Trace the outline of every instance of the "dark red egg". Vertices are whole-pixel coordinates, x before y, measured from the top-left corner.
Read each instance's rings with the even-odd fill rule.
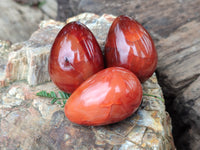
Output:
[[[100,125],[104,125],[113,123],[118,122],[132,115],[138,108],[141,102],[142,98],[142,89],[141,84],[137,77],[130,71],[124,68],[118,67],[110,67],[99,72],[89,78],[78,87],[72,94],[68,100],[65,105],[65,114],[70,121],[82,125],[93,125],[95,126]]]
[[[155,71],[157,63],[157,53],[152,39],[148,32],[146,31],[144,27],[135,20],[127,16],[120,16],[115,19],[110,28],[107,38],[105,46],[105,55],[107,67],[116,66],[118,66],[126,68],[132,71],[140,80],[142,82],[146,81],[153,73]]]
[[[51,80],[55,83],[58,88],[65,92],[71,93],[84,81],[89,77],[104,68],[103,56],[100,47],[91,31],[84,25],[80,23],[76,22],[71,22],[64,26],[57,36],[53,44],[50,55],[49,60],[49,72]]]

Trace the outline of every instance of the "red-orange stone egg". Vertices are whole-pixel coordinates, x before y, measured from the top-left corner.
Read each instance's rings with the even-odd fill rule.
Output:
[[[64,26],[57,36],[53,44],[50,55],[49,60],[49,72],[51,80],[55,83],[55,85],[63,91],[68,93],[72,93],[79,85],[89,77],[104,68],[103,56],[100,47],[91,31],[84,25],[75,21]]]
[[[141,84],[137,77],[130,71],[124,68],[118,67],[110,67],[99,72],[89,78],[78,87],[72,94],[66,103],[65,108],[65,114],[70,121],[82,125],[91,125],[95,126],[100,125],[104,125],[118,122],[132,115],[138,108],[141,103],[142,97],[142,89]]]
[[[152,75],[156,68],[157,62],[157,53],[152,39],[148,32],[146,31],[144,27],[135,20],[127,16],[120,16],[115,19],[110,28],[107,38],[105,46],[105,55],[107,67],[116,66],[118,66],[126,68],[132,71],[140,80],[142,82],[146,81]]]

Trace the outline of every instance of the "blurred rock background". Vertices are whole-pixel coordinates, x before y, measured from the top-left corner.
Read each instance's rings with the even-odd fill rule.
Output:
[[[5,0],[1,0],[0,3],[0,11],[1,9],[0,18],[0,28],[1,26],[0,33],[0,40],[8,40],[12,42],[13,43],[20,42],[28,39],[33,32],[37,29],[38,29],[38,24],[39,24],[41,20],[51,19],[55,19],[57,15],[57,4],[56,0]]]
[[[149,31],[153,38],[158,52],[159,58],[158,66],[156,71],[159,82],[162,87],[165,96],[167,109],[172,117],[174,139],[178,150],[187,150],[191,149],[196,150],[200,150],[200,65],[200,12],[200,0],[171,0],[165,1],[153,0],[149,1],[143,0],[93,0],[0,0],[0,28],[0,40],[8,40],[14,43],[27,40],[30,36],[38,27],[39,21],[46,19],[55,19],[60,21],[64,21],[69,17],[76,15],[82,12],[92,12],[100,15],[104,13],[110,13],[114,15],[118,15],[125,14],[135,18]]]

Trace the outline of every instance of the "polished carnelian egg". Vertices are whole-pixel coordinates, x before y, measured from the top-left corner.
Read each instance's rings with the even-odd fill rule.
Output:
[[[68,100],[65,105],[65,113],[68,119],[73,122],[77,124],[84,125],[104,125],[113,123],[118,122],[128,117],[134,113],[138,108],[141,102],[142,96],[142,89],[141,84],[137,77],[130,71],[124,68],[118,67],[110,67],[99,72],[89,78],[78,87],[72,94]]]
[[[118,66],[126,68],[132,71],[140,80],[142,82],[146,81],[153,73],[155,71],[157,63],[157,53],[152,39],[148,32],[146,31],[144,27],[135,20],[129,17],[125,16],[120,16],[115,19],[110,28],[107,38],[105,46],[105,54],[107,67],[116,66]]]
[[[79,85],[89,77],[104,68],[103,56],[100,47],[91,31],[84,25],[80,23],[76,22],[71,22],[64,26],[57,36],[53,44],[50,55],[49,60],[49,72],[51,80],[64,92],[72,93]]]

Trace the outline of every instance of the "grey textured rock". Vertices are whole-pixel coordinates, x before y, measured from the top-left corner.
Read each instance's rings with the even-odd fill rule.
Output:
[[[56,19],[57,13],[57,1],[55,0],[46,0],[42,6],[40,8],[44,13],[45,14],[48,16],[50,17],[48,18],[55,19]]]
[[[55,19],[57,15],[57,4],[56,0],[48,0],[45,2],[42,0],[1,0],[0,3],[0,11],[1,9],[0,18],[0,24],[1,28],[0,33],[0,40],[8,40],[12,41],[12,43],[20,42],[26,40],[28,40],[31,34],[38,28],[38,24],[39,24],[41,20],[48,19],[50,18]],[[27,5],[22,5],[22,4],[26,4]],[[38,7],[33,7],[33,6],[37,6]],[[18,2],[20,3],[15,3]]]
[[[0,39],[3,40],[9,40],[13,42],[13,43],[18,42],[20,42],[28,39],[32,32],[34,32],[37,28],[40,21],[48,17],[42,13],[40,9],[36,8],[33,8],[27,5],[25,6],[23,6],[19,4],[12,0],[1,0],[0,3],[0,11],[1,9],[0,18],[0,24],[1,28],[0,33]]]
[[[162,84],[165,95],[168,99],[167,104],[169,107],[169,111],[172,112],[172,116],[174,121],[174,127],[175,137],[177,140],[177,145],[180,145],[180,149],[191,149],[198,150],[200,147],[199,141],[200,137],[199,135],[200,127],[200,71],[200,60],[199,62],[200,54],[200,34],[199,27],[200,23],[196,21],[192,21],[180,27],[172,34],[168,38],[162,39],[156,45],[163,48],[158,49],[159,59],[158,67],[158,71],[159,77],[164,81],[160,83]]]
[[[79,2],[82,0],[57,0],[58,6],[57,12],[57,16],[56,20],[65,21],[67,21],[65,20],[69,17],[71,17],[78,14],[78,8]]]

